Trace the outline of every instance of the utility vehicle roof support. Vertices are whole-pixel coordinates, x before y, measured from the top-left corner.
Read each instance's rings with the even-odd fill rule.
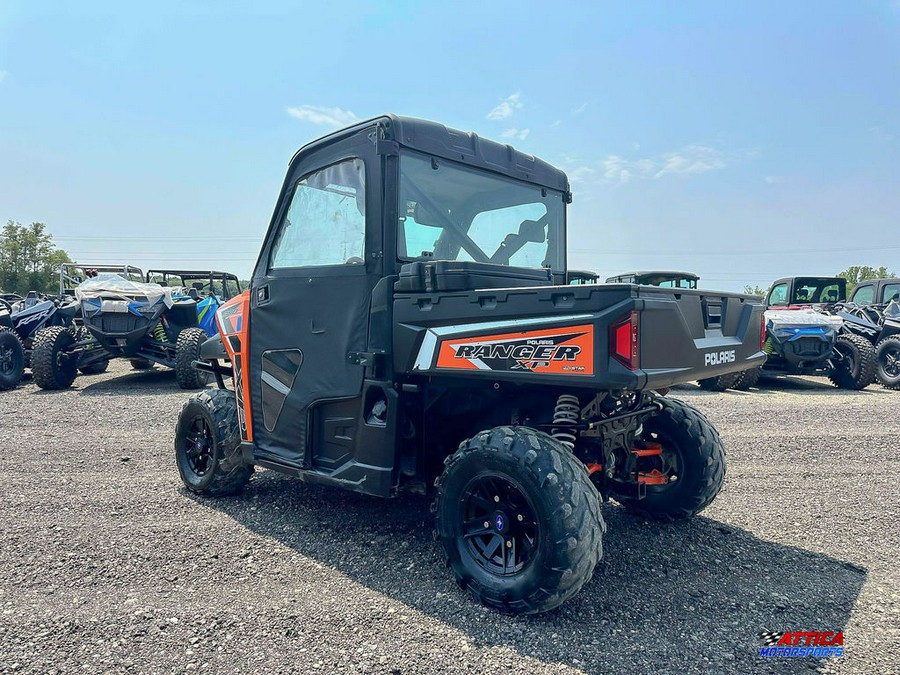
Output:
[[[98,264],[76,263],[62,263],[59,269],[59,295],[74,295],[74,288],[88,278],[105,273],[117,274],[133,281],[143,281],[143,273],[141,269],[127,264]]]

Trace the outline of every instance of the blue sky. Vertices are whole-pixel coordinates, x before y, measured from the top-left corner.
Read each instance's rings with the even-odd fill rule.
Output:
[[[853,264],[900,265],[900,1],[544,3],[520,2],[427,2],[85,3],[0,0],[0,220],[45,221],[61,246],[80,261],[225,267],[249,276],[288,162],[295,148],[343,123],[388,111],[431,119],[510,143],[567,170],[576,196],[570,210],[569,265],[610,274],[633,268],[685,268],[699,273],[710,288],[741,289],[745,283],[765,286],[780,274],[833,274]]]

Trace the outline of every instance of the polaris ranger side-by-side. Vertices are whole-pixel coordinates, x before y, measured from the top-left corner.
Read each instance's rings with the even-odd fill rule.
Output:
[[[487,605],[513,612],[538,613],[562,604],[588,582],[600,557],[604,529],[599,500],[611,497],[633,511],[662,519],[685,518],[705,508],[721,489],[725,471],[724,449],[715,429],[700,411],[662,394],[673,384],[755,366],[764,360],[760,347],[761,304],[750,295],[617,284],[566,285],[566,206],[571,200],[567,175],[533,156],[436,123],[387,115],[349,127],[306,145],[292,158],[249,288],[217,311],[219,335],[204,343],[197,366],[214,374],[220,387],[192,395],[179,414],[174,445],[177,466],[188,489],[210,497],[239,491],[258,465],[310,481],[388,498],[402,490],[433,493],[437,540],[459,584]]]
[[[762,371],[768,375],[825,375],[839,388],[855,390],[863,389],[874,382],[876,374],[876,355],[871,339],[864,337],[835,310],[835,305],[846,301],[846,281],[839,277],[789,277],[775,281],[766,295],[766,338],[764,349],[768,357]]]

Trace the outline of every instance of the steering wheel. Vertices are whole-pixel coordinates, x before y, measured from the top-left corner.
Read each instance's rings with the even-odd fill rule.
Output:
[[[361,257],[355,256],[348,258],[345,264],[352,265],[359,265],[364,264],[364,260]]]

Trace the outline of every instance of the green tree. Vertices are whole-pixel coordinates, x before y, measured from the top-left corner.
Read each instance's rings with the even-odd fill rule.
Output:
[[[54,245],[51,234],[47,231],[44,223],[34,222],[27,226],[10,220],[5,225],[0,236],[0,286],[4,291],[23,294],[33,290],[44,293],[53,293],[58,291],[58,274],[59,264],[71,261],[66,252]]]
[[[895,273],[890,271],[885,267],[874,268],[869,266],[852,266],[837,275],[847,280],[847,291],[849,295],[858,284],[863,281],[875,279],[890,278],[896,277]]]
[[[747,285],[743,288],[745,293],[751,295],[756,295],[763,296],[767,293],[767,289],[763,289],[756,285]]]

